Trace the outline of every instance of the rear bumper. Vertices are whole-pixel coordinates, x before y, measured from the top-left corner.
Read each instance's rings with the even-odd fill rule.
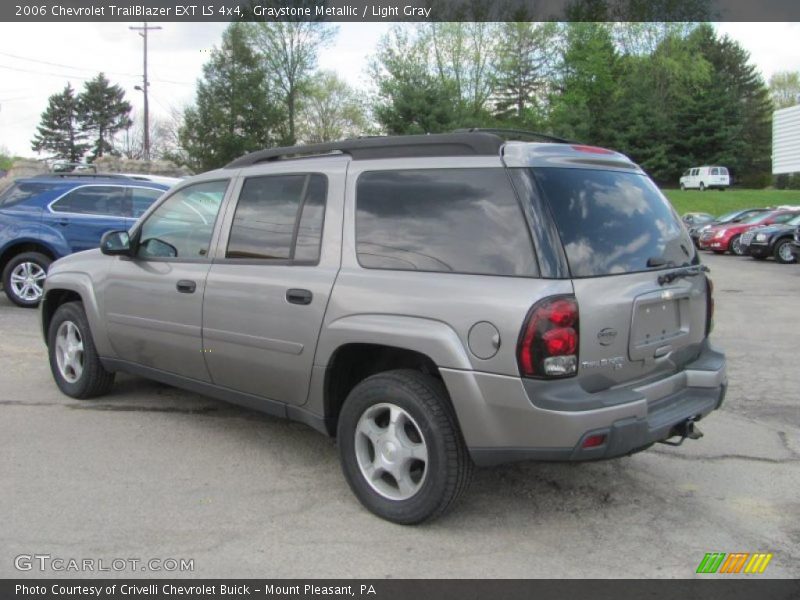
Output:
[[[452,398],[464,437],[474,463],[483,466],[523,460],[574,461],[605,459],[633,453],[669,437],[675,426],[689,419],[700,420],[723,403],[727,385],[724,356],[706,343],[699,357],[682,371],[637,387],[607,390],[595,393],[584,392],[574,380],[546,381],[533,396],[520,378],[442,369],[442,375]],[[583,440],[593,435],[605,435],[604,444],[591,448],[582,448]]]

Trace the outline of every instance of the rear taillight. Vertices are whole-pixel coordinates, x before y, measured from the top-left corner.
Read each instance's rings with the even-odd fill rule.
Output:
[[[573,296],[553,296],[540,301],[531,308],[524,323],[517,346],[517,358],[521,375],[525,377],[552,378],[573,376],[577,373],[579,338],[579,316],[577,302]]]
[[[707,310],[706,315],[706,337],[710,334],[713,329],[714,322],[713,321],[715,305],[713,295],[714,287],[712,279],[706,275],[706,306]]]

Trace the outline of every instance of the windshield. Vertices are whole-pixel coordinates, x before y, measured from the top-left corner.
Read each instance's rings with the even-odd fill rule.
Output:
[[[641,174],[619,171],[563,168],[534,168],[532,172],[554,217],[573,277],[589,277],[637,272],[660,267],[679,266],[696,263],[697,258],[692,241],[673,208],[650,179]]]

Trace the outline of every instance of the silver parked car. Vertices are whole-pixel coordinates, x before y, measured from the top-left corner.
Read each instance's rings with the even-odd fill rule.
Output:
[[[437,135],[373,138],[255,152],[215,171],[186,179],[165,195],[127,232],[106,233],[101,248],[60,259],[50,269],[40,313],[53,375],[61,391],[78,399],[108,394],[117,371],[128,372],[302,422],[337,439],[344,475],[358,499],[375,514],[398,523],[417,523],[445,513],[467,486],[473,466],[520,460],[589,460],[628,455],[658,442],[700,437],[694,423],[720,406],[726,390],[725,357],[709,343],[713,312],[712,285],[677,214],[650,179],[625,156],[606,149],[562,143],[508,141],[486,131]]]

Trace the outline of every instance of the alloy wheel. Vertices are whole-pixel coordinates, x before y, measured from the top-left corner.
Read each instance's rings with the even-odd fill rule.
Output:
[[[386,498],[399,501],[411,498],[420,490],[426,478],[428,467],[428,451],[427,444],[417,423],[407,411],[397,405],[389,403],[380,403],[366,409],[357,423],[355,434],[355,453],[359,468],[365,480],[375,492]]]
[[[41,299],[43,292],[43,288],[46,276],[46,272],[41,266],[34,262],[22,262],[13,269],[10,277],[10,281],[12,292],[19,298],[27,302],[33,302]]]

